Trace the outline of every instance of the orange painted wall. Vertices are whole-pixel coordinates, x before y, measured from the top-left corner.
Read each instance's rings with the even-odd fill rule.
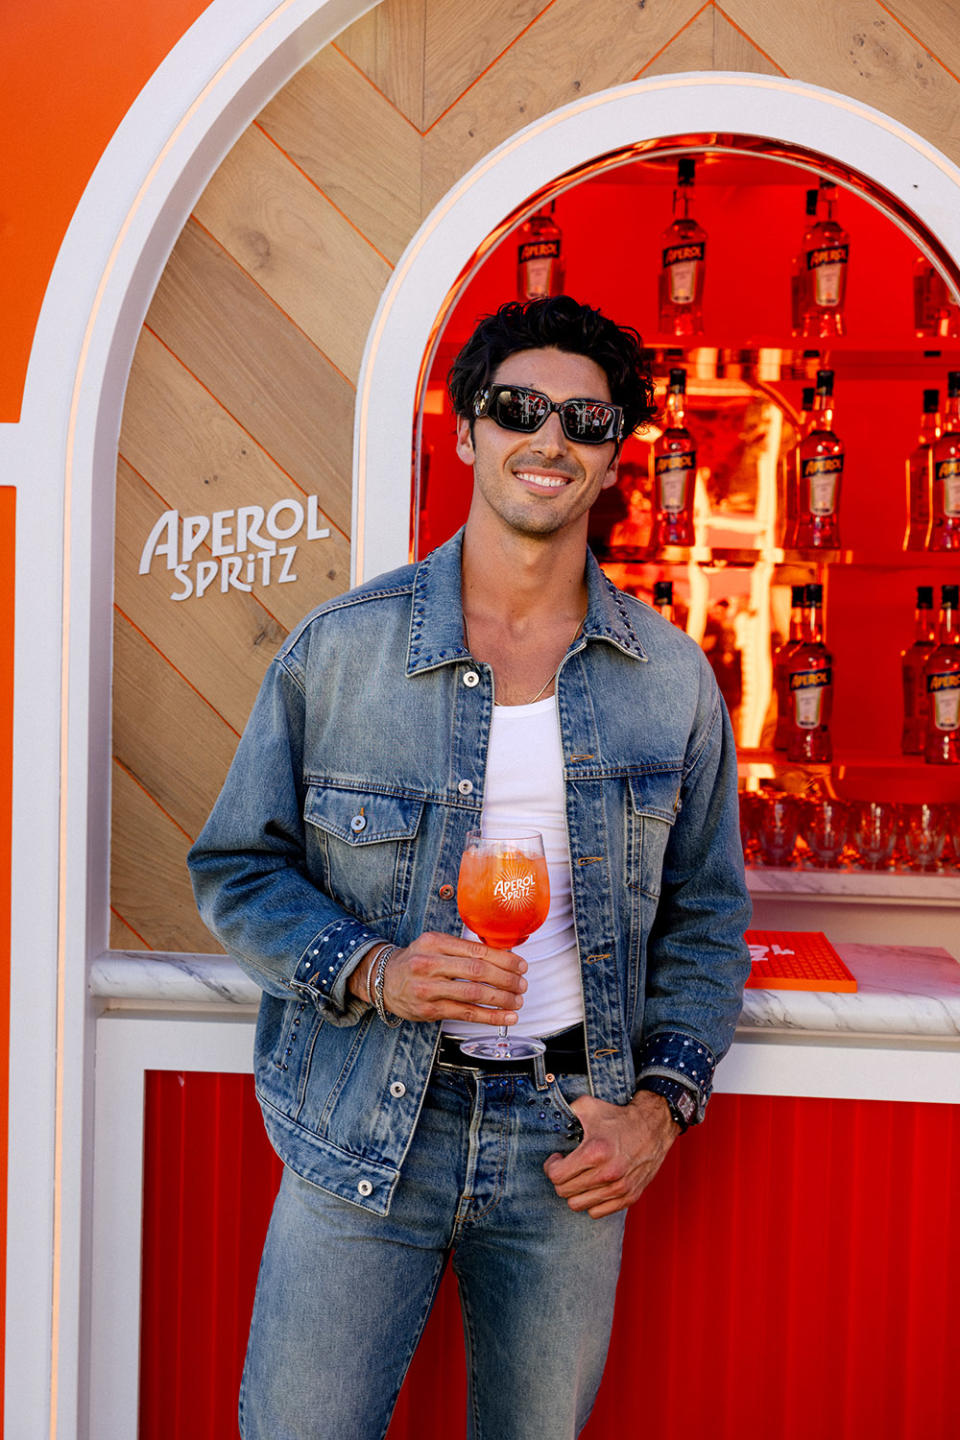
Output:
[[[18,421],[25,375],[36,322],[54,261],[71,217],[105,147],[144,84],[196,18],[206,9],[207,0],[152,0],[148,6],[135,6],[128,0],[6,0],[0,12],[0,50],[3,78],[0,96],[0,301],[4,338],[0,353],[0,422]]]

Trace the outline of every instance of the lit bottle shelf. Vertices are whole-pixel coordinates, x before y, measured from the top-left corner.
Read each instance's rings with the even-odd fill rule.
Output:
[[[591,540],[591,547],[599,560],[604,563],[687,567],[691,562],[705,568],[750,568],[761,562],[786,569],[820,567],[841,564],[863,568],[901,571],[905,569],[935,570],[957,565],[960,560],[960,550],[935,552],[894,550],[873,552],[857,549],[801,549],[697,546],[652,548],[637,546],[606,546]]]

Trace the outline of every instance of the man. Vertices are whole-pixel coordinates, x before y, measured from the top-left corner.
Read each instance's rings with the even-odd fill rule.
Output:
[[[475,473],[466,528],[420,563],[380,577],[319,608],[287,640],[269,670],[216,809],[189,857],[199,906],[212,930],[264,990],[256,1043],[257,1087],[269,1136],[286,1166],[261,1265],[240,1405],[244,1440],[370,1440],[383,1434],[448,1256],[460,1283],[469,1361],[469,1434],[479,1440],[562,1440],[580,1433],[596,1395],[608,1343],[625,1212],[652,1179],[678,1133],[702,1118],[715,1064],[731,1043],[749,958],[741,936],[749,917],[738,832],[735,747],[717,686],[700,649],[647,607],[613,588],[586,550],[588,509],[614,481],[622,437],[653,415],[652,390],[637,336],[567,297],[505,306],[481,323],[450,371],[459,456]],[[454,890],[465,835],[484,825],[524,824],[545,834],[552,904],[545,926],[515,953],[491,949],[461,931]],[[465,1057],[456,1038],[500,1023],[546,1038],[546,1055],[513,1064]]]

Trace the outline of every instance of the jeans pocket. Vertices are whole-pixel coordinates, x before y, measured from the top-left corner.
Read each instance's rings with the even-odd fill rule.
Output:
[[[586,1076],[572,1074],[557,1076],[550,1085],[549,1096],[558,1108],[577,1127],[572,1137],[578,1144],[583,1135],[582,1123],[572,1107],[572,1102],[581,1097],[590,1093],[589,1082]]]

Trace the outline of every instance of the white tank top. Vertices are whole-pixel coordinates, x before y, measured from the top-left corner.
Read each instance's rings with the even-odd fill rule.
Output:
[[[494,707],[485,775],[482,829],[493,837],[508,836],[518,829],[534,829],[542,832],[550,882],[550,909],[544,925],[515,950],[528,961],[527,988],[516,1026],[510,1028],[520,1035],[545,1036],[557,1033],[584,1020],[579,961],[572,912],[570,859],[566,826],[561,736],[555,696],[531,704]],[[491,1027],[474,1023],[444,1020],[443,1031],[461,1036],[490,1034]],[[464,926],[462,935],[475,940],[475,934]]]

